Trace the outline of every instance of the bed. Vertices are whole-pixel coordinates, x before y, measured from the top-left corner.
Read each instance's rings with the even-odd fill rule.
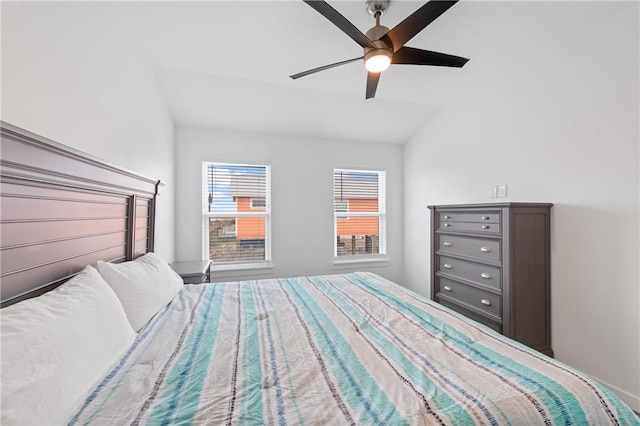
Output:
[[[90,188],[83,182],[53,182],[69,173],[49,174],[49,185],[86,194],[123,198],[125,212],[120,241],[104,251],[91,247],[92,238],[83,238],[79,253],[91,253],[92,258],[64,255],[50,264],[66,267],[49,269],[47,274],[22,275],[31,279],[17,289],[12,286],[5,304],[0,316],[3,322],[3,424],[15,424],[25,410],[45,416],[56,410],[54,423],[112,425],[117,424],[294,424],[327,425],[356,424],[397,425],[441,424],[464,425],[614,424],[639,425],[638,417],[611,392],[586,375],[499,334],[378,275],[362,272],[343,274],[193,285],[176,284],[175,275],[153,251],[153,224],[158,182],[141,177],[142,188],[131,191],[137,184]],[[16,336],[17,345],[48,326],[46,351],[61,351],[45,369],[34,361],[15,358],[15,370],[4,361],[6,339]],[[2,205],[13,203],[23,187],[30,188],[36,181],[19,173],[20,154],[14,155],[9,170],[6,156],[2,160]],[[3,142],[28,143],[32,150],[61,146],[11,126],[3,126]],[[47,318],[31,329],[29,316],[19,313],[32,303],[32,313],[58,306],[51,315],[65,316],[61,326]],[[56,386],[83,368],[94,375],[82,385]],[[17,268],[3,254],[2,275],[19,275],[39,266]],[[59,330],[85,329],[81,339],[60,333],[64,346],[49,338]],[[134,319],[130,312],[137,312],[159,293],[165,294],[150,311]],[[132,302],[131,290],[143,285],[147,287],[146,297]],[[30,246],[14,241],[8,247],[3,240],[3,252]],[[13,317],[27,322],[27,326],[5,328]],[[109,347],[88,356],[95,346],[119,344],[115,352]],[[18,391],[5,395],[6,387],[20,381]],[[74,298],[78,288],[85,292],[85,299]],[[106,361],[97,358],[106,351],[112,353]],[[56,370],[55,382],[44,374]],[[41,351],[32,351],[28,355],[37,360]],[[17,417],[5,417],[5,406]],[[139,227],[134,225],[138,217],[144,217]],[[141,231],[145,238],[129,234]],[[146,214],[136,213],[140,205]],[[6,191],[8,179],[13,185]]]

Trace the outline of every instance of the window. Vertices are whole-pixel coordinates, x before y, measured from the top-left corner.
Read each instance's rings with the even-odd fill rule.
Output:
[[[204,250],[206,258],[211,259],[214,267],[242,268],[252,264],[270,262],[270,166],[204,162],[203,167],[203,212]]]
[[[341,169],[334,169],[334,257],[342,259],[348,259],[354,256],[377,256],[386,254],[386,239],[385,230],[386,218],[385,195],[385,172]]]

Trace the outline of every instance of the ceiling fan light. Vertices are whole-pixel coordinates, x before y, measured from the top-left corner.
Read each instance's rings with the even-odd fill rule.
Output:
[[[391,62],[392,53],[386,49],[377,49],[368,53],[365,57],[365,65],[366,69],[370,72],[377,73],[381,72],[387,69]]]

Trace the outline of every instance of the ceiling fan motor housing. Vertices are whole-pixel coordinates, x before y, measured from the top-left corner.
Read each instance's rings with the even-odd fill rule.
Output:
[[[382,54],[381,50],[388,51],[391,55],[393,52],[393,47],[386,41],[382,40],[382,37],[389,31],[388,27],[380,25],[376,25],[367,31],[365,35],[369,38],[376,47],[374,48],[368,47],[364,48],[365,61],[367,57],[376,54]]]

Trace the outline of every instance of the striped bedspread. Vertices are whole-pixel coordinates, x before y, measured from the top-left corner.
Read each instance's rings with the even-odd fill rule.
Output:
[[[535,425],[552,424],[573,425],[640,424],[633,414],[616,396],[581,373],[501,336],[370,272],[349,274],[186,286],[171,304],[161,312],[142,330],[129,352],[91,394],[72,419],[69,424],[123,425],[128,424],[174,425],[200,424],[285,425],[289,424],[326,425],[420,425],[425,424],[478,425]]]

